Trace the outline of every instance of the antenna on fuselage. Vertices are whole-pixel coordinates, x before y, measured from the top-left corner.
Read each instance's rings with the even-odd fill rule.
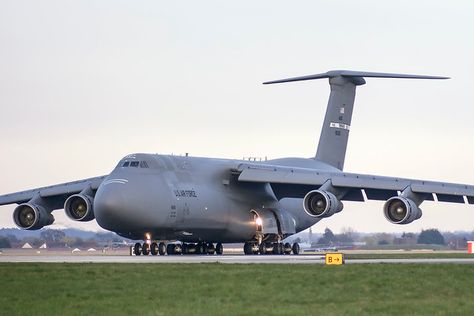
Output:
[[[356,87],[357,86],[366,84],[365,78],[387,78],[410,79],[449,79],[449,77],[404,74],[371,72],[340,70],[311,75],[295,77],[265,82],[262,84],[269,84],[293,82],[328,78],[331,90],[325,117],[316,154],[315,159],[333,166],[343,171],[343,169],[354,103]]]

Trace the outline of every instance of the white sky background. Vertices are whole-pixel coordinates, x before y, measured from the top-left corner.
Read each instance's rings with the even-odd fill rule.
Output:
[[[0,1],[0,194],[107,174],[122,156],[135,152],[169,153],[228,158],[257,157],[314,156],[330,90],[326,80],[263,86],[263,81],[340,69],[427,74],[452,76],[450,81],[423,81],[367,78],[367,85],[358,88],[345,167],[346,171],[474,184],[473,108],[472,89],[474,81],[474,1],[217,1]],[[445,230],[474,230],[474,206],[423,203],[423,219],[406,226],[392,225],[383,218],[382,202],[346,203],[343,212],[321,222],[313,228],[316,233],[327,227],[336,231],[349,226],[358,231],[414,231],[433,227]],[[66,219],[62,211],[55,211],[56,227],[99,228],[95,223],[75,223]],[[15,206],[2,206],[0,210],[0,227],[13,227],[12,212]]]

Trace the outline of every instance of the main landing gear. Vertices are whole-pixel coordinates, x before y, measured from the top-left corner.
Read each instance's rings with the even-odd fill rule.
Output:
[[[298,243],[295,243],[292,245],[289,243],[274,242],[274,243],[267,242],[263,242],[259,244],[256,242],[246,242],[244,245],[244,255],[253,255],[260,254],[264,255],[268,254],[283,255],[283,254],[288,255],[292,253],[295,255],[298,255],[300,251],[300,247]]]
[[[159,255],[179,255],[183,254],[214,255],[223,255],[223,247],[222,243],[215,244],[210,242],[188,243],[171,243],[166,245],[165,243],[161,242],[158,244],[155,242],[149,243],[145,242],[144,244],[136,243],[133,248],[133,254],[137,256],[143,255],[146,256],[150,254],[154,256]]]

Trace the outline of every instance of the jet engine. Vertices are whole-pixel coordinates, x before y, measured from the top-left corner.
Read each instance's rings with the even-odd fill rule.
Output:
[[[81,194],[74,194],[68,198],[65,202],[64,206],[64,210],[67,216],[71,219],[75,221],[82,221],[80,222],[90,221],[95,218],[93,210],[93,198],[87,195]]]
[[[421,209],[417,206],[415,202],[407,198],[399,196],[390,198],[384,205],[384,214],[387,220],[392,223],[397,224],[407,224],[412,222],[422,217],[422,213]]]
[[[343,209],[343,204],[335,195],[330,192],[325,191],[321,190],[313,190],[306,194],[303,201],[304,210],[311,216],[321,218],[329,217],[339,212]]]
[[[32,203],[23,203],[16,207],[13,213],[13,219],[15,223],[20,229],[29,230],[36,230],[40,229],[45,226],[53,224],[54,220],[54,216],[43,207]]]

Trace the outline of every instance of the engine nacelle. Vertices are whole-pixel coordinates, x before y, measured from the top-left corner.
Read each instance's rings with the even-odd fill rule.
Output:
[[[390,198],[384,205],[384,214],[387,220],[392,223],[397,224],[407,224],[412,222],[422,217],[422,213],[421,209],[417,206],[415,202],[409,199],[404,197],[399,196]]]
[[[29,202],[18,205],[15,209],[13,213],[13,219],[15,223],[20,229],[29,230],[36,230],[40,229],[45,226],[53,224],[54,220],[54,216],[43,207],[44,206],[34,204]]]
[[[308,215],[319,218],[323,218],[331,216],[339,212],[343,209],[343,203],[333,194],[329,192],[321,190],[313,190],[306,194],[304,198],[303,203],[304,209]]]
[[[92,220],[95,218],[93,210],[93,198],[87,195],[81,194],[74,194],[69,197],[65,202],[64,206],[64,210],[67,216],[71,219],[75,221],[79,221],[83,222]]]

